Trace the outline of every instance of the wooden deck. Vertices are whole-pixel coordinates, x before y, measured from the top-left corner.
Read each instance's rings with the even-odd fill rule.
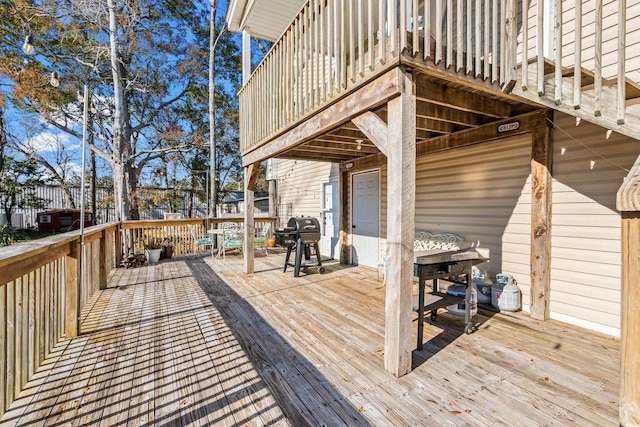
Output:
[[[384,289],[374,270],[327,263],[327,273],[294,276],[292,271],[282,274],[283,255],[256,256],[256,274],[248,276],[242,273],[242,256],[228,254],[225,262],[201,254],[164,260],[157,265],[116,271],[110,278],[109,288],[95,296],[84,318],[81,337],[60,344],[54,357],[48,360],[1,421],[1,426],[134,425],[174,426],[245,425],[399,425],[543,425],[618,426],[619,340],[553,321],[537,322],[524,313],[498,314],[483,311],[476,317],[479,329],[473,335],[464,335],[462,322],[442,311],[437,322],[425,325],[425,350],[414,353],[414,371],[398,380],[383,369]]]

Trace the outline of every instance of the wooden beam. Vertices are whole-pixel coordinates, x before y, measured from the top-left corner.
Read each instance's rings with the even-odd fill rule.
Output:
[[[418,100],[448,107],[455,109],[497,118],[505,118],[510,116],[512,112],[512,108],[510,104],[502,101],[490,98],[484,95],[470,92],[450,86],[443,85],[423,78],[418,81],[416,88],[416,96]]]
[[[384,361],[385,367],[389,372],[398,377],[408,373],[412,366],[412,310],[413,270],[413,247],[415,219],[415,179],[416,175],[415,148],[415,133],[416,101],[413,82],[410,74],[404,75],[403,93],[398,97],[388,102],[388,148],[387,163],[388,167],[387,190],[387,250],[385,314],[385,330]]]
[[[341,171],[339,176],[340,182],[340,229],[339,233],[340,249],[339,262],[344,265],[349,264],[350,260],[349,253],[350,248],[349,241],[349,237],[350,233],[349,228],[349,218],[348,214],[349,200],[349,173],[346,171]]]
[[[481,124],[480,118],[477,114],[459,110],[440,105],[423,102],[418,102],[416,109],[416,113],[418,117],[433,119],[469,127]]]
[[[254,224],[254,190],[258,175],[260,162],[248,165],[244,169],[245,206],[244,215],[244,267],[246,275],[254,273],[254,237],[255,233]]]
[[[352,121],[376,146],[382,153],[388,156],[387,125],[380,117],[371,111],[368,111],[358,116],[353,118]]]
[[[551,254],[551,211],[552,189],[552,136],[550,128],[539,128],[532,133],[532,148],[531,171],[532,190],[531,199],[531,247],[530,252],[531,300],[530,311],[533,318],[540,320],[548,320],[550,312],[550,276]]]
[[[370,110],[380,105],[398,94],[401,88],[400,83],[401,72],[398,68],[394,68],[363,87],[338,101],[324,110],[301,123],[296,127],[265,144],[243,155],[243,167],[277,155],[293,147],[318,136],[346,122],[363,111]]]
[[[313,152],[338,155],[357,156],[367,154],[377,153],[378,149],[372,144],[368,140],[364,140],[360,145],[360,150],[357,143],[344,144],[338,143],[333,143],[326,141],[313,140],[313,141],[306,143],[297,150],[293,150],[291,151],[306,152]],[[321,145],[315,145],[317,144],[323,144]]]
[[[492,140],[499,139],[530,132],[536,128],[546,127],[546,110],[539,110],[534,112],[525,114],[507,119],[494,122],[478,127],[465,130],[434,138],[417,144],[416,150],[417,156],[426,154],[475,144]]]
[[[386,164],[387,160],[385,155],[381,153],[376,154],[368,156],[342,162],[339,167],[341,171],[352,171],[369,168],[381,166]]]
[[[621,335],[621,375],[619,417],[621,427],[640,426],[640,286],[638,286],[638,277],[640,277],[640,212],[634,211],[632,212],[623,212],[621,221],[622,255]]]
[[[348,160],[355,156],[337,155],[328,155],[320,153],[314,152],[307,152],[296,150],[292,150],[277,157],[283,159],[302,160],[306,160],[322,162],[340,162]]]
[[[638,156],[634,164],[617,193],[617,208],[621,213],[622,278],[621,313],[621,379],[619,417],[621,426],[636,426],[640,424],[640,288],[637,281],[640,276],[640,156]]]

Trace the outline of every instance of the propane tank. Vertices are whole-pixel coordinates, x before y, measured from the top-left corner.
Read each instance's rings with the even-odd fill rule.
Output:
[[[466,303],[466,286],[458,284],[453,284],[448,287],[446,293],[450,295],[453,295],[458,297],[465,298],[463,301],[458,304],[450,305],[446,307],[449,313],[455,316],[460,317],[465,317]],[[470,315],[473,316],[477,314],[477,292],[475,288],[471,288],[470,305]]]
[[[486,273],[480,270],[475,267],[474,266],[472,270],[473,274],[472,281],[474,289],[477,291],[477,299],[478,303],[485,304],[491,303],[492,289],[492,285],[493,283]]]
[[[521,309],[521,292],[514,277],[509,274],[498,274],[496,277],[496,282],[492,287],[492,305],[502,311],[517,311]]]

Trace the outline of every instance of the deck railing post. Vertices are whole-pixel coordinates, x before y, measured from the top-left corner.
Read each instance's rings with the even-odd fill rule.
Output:
[[[78,336],[78,297],[80,282],[79,283],[80,274],[79,266],[80,248],[79,241],[74,240],[70,244],[70,250],[69,254],[65,256],[65,260],[64,315],[64,332],[67,339]]]

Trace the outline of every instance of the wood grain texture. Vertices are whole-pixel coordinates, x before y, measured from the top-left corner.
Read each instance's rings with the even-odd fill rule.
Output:
[[[637,283],[640,276],[640,214],[636,212],[622,212],[622,291],[621,362],[620,409],[620,425],[626,427],[640,425],[640,288]]]
[[[413,256],[413,245],[415,214],[415,114],[416,105],[415,90],[411,75],[404,75],[403,94],[388,102],[388,149],[387,166],[388,170],[387,193],[387,252],[388,260],[386,268],[387,287],[385,313],[385,368],[395,376],[401,376],[411,371],[411,295],[413,280],[413,267],[411,263]]]
[[[33,393],[15,403],[0,423],[11,426],[72,424],[77,425],[285,425],[564,425],[601,426],[618,424],[620,340],[551,320],[540,322],[523,313],[497,314],[481,310],[476,319],[479,330],[470,335],[463,334],[462,320],[441,312],[437,322],[425,323],[425,347],[414,355],[414,371],[398,379],[384,370],[385,291],[374,270],[326,262],[326,274],[309,274],[294,278],[292,273],[282,273],[284,251],[275,248],[273,255],[256,257],[256,274],[246,275],[241,257],[227,257],[226,261],[205,256],[183,256],[141,268],[119,269],[110,275],[108,288],[96,294],[91,302],[92,311],[83,312],[83,336],[61,343],[28,387]]]
[[[531,297],[530,306],[531,316],[536,319],[545,320],[549,318],[550,310],[551,233],[552,170],[552,137],[550,128],[540,128],[532,133],[531,183],[532,187],[531,202],[531,254],[530,263]]]
[[[274,156],[321,134],[349,120],[362,112],[380,105],[390,98],[397,95],[399,90],[399,69],[393,69],[357,91],[343,98],[321,112],[280,136],[252,151],[243,155],[243,166],[261,161]]]

